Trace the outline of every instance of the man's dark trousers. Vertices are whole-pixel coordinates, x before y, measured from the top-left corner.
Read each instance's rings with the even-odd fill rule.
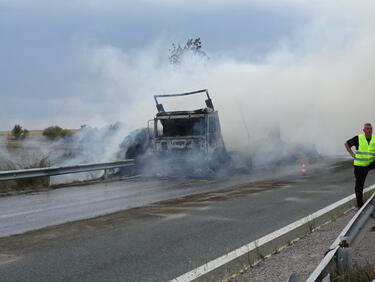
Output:
[[[363,200],[363,190],[366,178],[369,170],[371,170],[375,168],[375,162],[374,160],[371,164],[365,167],[359,166],[354,166],[355,184],[355,189],[357,204],[358,208],[359,208],[364,205]]]

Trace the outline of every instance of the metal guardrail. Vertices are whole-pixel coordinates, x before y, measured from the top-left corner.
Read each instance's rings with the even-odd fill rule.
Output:
[[[76,173],[93,171],[100,170],[104,170],[105,174],[108,169],[120,168],[123,167],[134,166],[135,164],[133,158],[128,160],[111,162],[90,164],[85,164],[72,166],[60,167],[35,168],[31,169],[16,170],[0,171],[0,181],[21,179],[24,178],[42,177],[49,176],[54,176],[58,175]]]
[[[375,218],[375,195],[374,193],[364,205],[354,216],[336,239],[316,269],[314,270],[306,281],[310,282],[321,281],[325,282],[332,281],[335,274],[342,274],[352,268],[352,252],[358,244],[367,230],[365,227],[371,217]],[[289,281],[299,281],[299,279],[292,275]]]

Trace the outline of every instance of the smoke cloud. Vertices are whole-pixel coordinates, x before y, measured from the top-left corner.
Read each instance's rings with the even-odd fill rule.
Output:
[[[251,51],[233,45],[232,52],[213,50],[204,46],[206,38],[202,37],[204,50],[211,59],[202,61],[198,56],[187,57],[178,68],[168,62],[168,49],[173,41],[170,36],[161,36],[151,44],[137,48],[126,48],[112,42],[105,44],[90,41],[81,45],[76,54],[81,69],[85,74],[77,89],[80,96],[55,99],[51,103],[56,106],[62,102],[67,110],[59,112],[59,118],[74,123],[74,115],[80,116],[77,120],[103,129],[88,129],[76,137],[82,151],[65,164],[114,160],[120,145],[127,134],[135,129],[147,127],[147,121],[153,118],[156,111],[153,94],[176,93],[207,88],[219,113],[225,142],[230,151],[250,150],[266,152],[265,148],[272,148],[272,154],[280,155],[277,149],[280,144],[273,141],[276,132],[286,144],[302,144],[323,154],[343,154],[343,142],[360,132],[363,122],[375,122],[372,110],[373,92],[375,81],[372,77],[375,68],[371,59],[375,44],[375,25],[372,13],[375,4],[368,0],[359,4],[352,1],[317,1],[313,4],[302,1],[285,1],[292,5],[310,9],[311,19],[280,40],[264,53],[248,55]],[[168,102],[167,108],[193,108],[197,106],[197,101],[176,100]],[[107,135],[109,126],[119,120],[123,125],[116,133]],[[235,6],[247,5],[240,1],[236,1]],[[220,7],[227,5],[226,1],[220,1]],[[172,5],[167,1],[163,1],[162,5]],[[270,1],[269,6],[278,5]],[[246,37],[246,33],[239,35]]]
[[[224,136],[227,146],[231,149],[245,148],[251,144],[261,145],[275,129],[280,128],[281,138],[286,142],[299,143],[315,146],[322,154],[343,154],[342,145],[346,140],[359,132],[364,122],[373,121],[372,106],[374,82],[370,75],[374,72],[374,65],[370,59],[375,44],[373,20],[368,8],[374,5],[367,1],[367,9],[347,1],[340,4],[321,4],[321,9],[309,26],[301,28],[292,38],[281,43],[271,52],[256,62],[234,59],[224,55],[209,53],[210,60],[202,62],[197,58],[189,58],[178,68],[171,66],[166,59],[168,55],[165,51],[166,42],[159,42],[150,47],[129,52],[114,46],[103,46],[87,51],[88,63],[98,82],[95,86],[104,95],[115,120],[121,120],[136,127],[143,127],[155,112],[152,95],[162,93],[175,93],[199,89],[208,88],[216,108],[220,114]],[[184,107],[190,105],[175,101],[173,106]]]

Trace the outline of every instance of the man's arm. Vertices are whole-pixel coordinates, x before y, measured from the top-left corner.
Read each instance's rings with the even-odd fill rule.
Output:
[[[352,150],[350,146],[349,146],[347,142],[344,144],[346,149],[350,155],[354,158],[355,158],[355,154]]]

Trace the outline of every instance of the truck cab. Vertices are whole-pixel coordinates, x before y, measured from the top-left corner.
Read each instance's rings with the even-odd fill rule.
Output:
[[[149,127],[149,131],[153,131],[151,141],[154,153],[160,157],[186,158],[186,156],[193,154],[198,154],[202,161],[213,161],[220,154],[226,153],[223,138],[221,132],[220,122],[218,112],[215,110],[207,89],[192,92],[176,94],[155,95],[154,98],[156,103],[156,107],[158,111],[153,121],[153,130]],[[178,97],[190,95],[203,94],[208,98],[205,101],[206,107],[191,111],[165,111],[163,106],[159,101],[160,98]]]

